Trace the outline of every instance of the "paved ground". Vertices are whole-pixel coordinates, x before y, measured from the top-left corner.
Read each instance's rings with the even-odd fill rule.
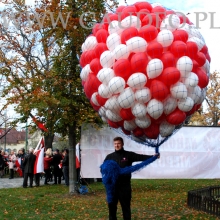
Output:
[[[13,178],[15,179],[10,179],[6,177],[2,177],[4,178],[0,178],[0,189],[5,188],[18,188],[22,187],[23,182],[23,178],[17,177]],[[43,185],[44,183],[44,179],[43,177],[40,181],[40,185]],[[64,184],[64,182],[62,179],[62,184]],[[52,182],[48,183],[50,184],[54,183]],[[33,183],[33,186],[35,186],[35,183]]]

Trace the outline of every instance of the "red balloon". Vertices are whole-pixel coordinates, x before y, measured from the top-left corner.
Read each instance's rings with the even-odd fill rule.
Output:
[[[148,25],[152,25],[156,27],[158,30],[160,27],[161,21],[160,17],[153,13],[151,13],[147,15],[142,19],[142,26]]]
[[[192,60],[193,62],[193,67],[192,72],[196,73],[194,72],[196,72],[198,67],[199,67],[198,63],[194,60]]]
[[[102,25],[100,23],[96,23],[93,27],[92,32],[94,35],[96,34],[98,30],[102,29]]]
[[[167,121],[167,122],[173,125],[178,125],[184,122],[186,118],[186,113],[178,109],[175,110],[171,113],[169,115],[168,114],[166,119]]]
[[[125,109],[122,108],[120,111],[120,117],[124,120],[128,120],[128,121],[133,119],[134,117],[134,115],[132,113],[131,108]]]
[[[119,21],[120,21],[129,16],[133,15],[137,16],[136,15],[137,10],[135,6],[129,5],[131,6],[127,6],[123,9],[121,14],[119,14],[119,15],[118,18],[119,16]]]
[[[160,58],[162,56],[163,50],[163,46],[159,43],[155,41],[156,42],[152,41],[154,42],[150,42],[147,47],[147,51],[148,55],[152,58]]]
[[[119,12],[123,12],[121,11],[127,6],[119,6],[116,10],[116,14],[121,13]]]
[[[102,30],[98,30],[96,34],[96,38],[98,43],[106,43],[107,38],[109,35],[108,31],[104,29],[100,29]]]
[[[166,84],[166,85],[170,86],[174,84],[179,80],[181,75],[179,70],[177,68],[173,67],[167,67],[169,68],[165,68],[159,77],[159,80]]]
[[[107,121],[110,126],[110,127],[115,128],[119,128],[120,126],[115,122],[113,122],[109,120],[107,120]]]
[[[90,102],[90,103],[95,111],[98,111],[100,108],[100,106],[95,105],[92,101],[91,99]]]
[[[191,59],[195,59],[196,56],[198,51],[198,47],[196,43],[194,42],[190,42],[190,41],[186,43],[187,49],[187,53],[185,54],[191,58]]]
[[[162,101],[169,95],[169,91],[166,85],[162,82],[158,80],[152,80],[150,88],[151,93],[152,97],[158,100]]]
[[[98,43],[95,48],[94,50],[95,52],[95,56],[98,58],[100,58],[101,54],[105,51],[108,50],[108,49],[105,43]]]
[[[181,41],[174,41],[171,46],[170,49],[170,50],[174,55],[175,57],[179,57],[178,58],[183,56],[186,55],[187,47],[185,43]]]
[[[158,33],[158,31],[156,27],[152,25],[148,26],[150,25],[146,25],[142,27],[141,27],[139,31],[139,36],[143,38],[148,42],[155,39],[157,37]]]
[[[109,24],[110,22],[114,20],[118,20],[118,15],[113,13],[109,13],[104,16],[103,21],[105,24]]]
[[[195,58],[196,61],[200,67],[204,65],[206,62],[206,57],[202,52],[198,52],[196,57]]]
[[[95,50],[88,50],[90,51],[86,51],[85,62],[86,65],[90,63],[93,59],[97,58],[96,55]]]
[[[204,88],[208,85],[209,79],[206,73],[199,67],[198,67],[195,73],[197,74],[199,80],[198,85],[200,88]]]
[[[173,30],[174,41],[184,41],[182,42],[186,43],[188,39],[188,33],[184,30],[175,30],[174,32]]]
[[[136,7],[137,11],[139,11],[143,9],[146,9],[150,11],[152,10],[152,5],[150,3],[146,2],[137,2],[133,5]]]
[[[130,60],[124,59],[120,59],[118,60],[114,63],[113,68],[114,71],[116,76],[119,76],[125,79],[125,81],[127,81],[131,74],[131,65],[129,61]]]
[[[79,63],[80,61],[80,65],[83,69],[84,66],[86,66],[86,51],[82,53],[80,57],[80,60]]]
[[[186,113],[187,116],[189,116],[195,113],[201,106],[201,104],[195,104],[191,110],[187,112]]]
[[[157,139],[158,136],[160,132],[159,129],[159,124],[151,124],[149,127],[144,129],[144,134],[150,139]]]
[[[138,36],[138,31],[135,27],[131,27],[126,29],[122,32],[121,37],[121,42],[122,44],[126,44],[126,41],[133,37]]]
[[[146,74],[146,69],[148,62],[148,57],[145,52],[140,52],[135,54],[134,54],[131,59],[130,64],[131,62],[131,68],[133,73],[140,72]]]
[[[127,130],[122,127],[123,128],[121,128],[124,134],[129,135],[131,134],[131,132]]]
[[[98,87],[102,84],[101,83],[98,79],[94,73],[90,73],[88,76],[88,78],[85,83],[84,86],[84,91],[87,97],[87,98],[91,99],[92,94],[98,91]]]
[[[166,16],[170,14],[174,14],[176,13],[172,10],[166,10]]]
[[[163,63],[163,67],[165,68],[169,67],[173,67],[176,66],[176,61],[174,56],[171,52],[167,51],[168,52],[163,53],[161,57],[160,58],[160,59]]]
[[[95,76],[102,68],[102,67],[100,63],[100,59],[96,58],[92,60],[90,64],[90,68],[93,73],[95,73]]]
[[[134,136],[139,137],[143,136],[144,134],[144,133],[143,129],[142,129],[138,127],[134,129],[133,132]]]
[[[141,9],[141,10],[137,12],[137,17],[142,21],[144,17],[148,14],[150,14],[150,11],[147,9]]]
[[[101,105],[99,106],[104,106],[106,102],[108,99],[109,98],[104,98],[99,95],[98,93],[96,96],[96,98],[97,102]]]
[[[204,55],[208,52],[208,48],[205,44],[201,50],[199,51],[205,54]]]
[[[161,6],[157,6],[152,9],[152,13],[158,14],[161,19],[164,19],[166,15],[166,9]]]

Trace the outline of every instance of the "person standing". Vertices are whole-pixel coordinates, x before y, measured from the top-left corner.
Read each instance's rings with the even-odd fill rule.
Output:
[[[61,164],[62,158],[62,157],[59,152],[59,149],[57,149],[56,148],[55,153],[53,157],[53,161],[52,161],[54,168],[54,184],[57,184],[57,178],[58,180],[58,184],[61,184],[61,180],[62,170],[59,166],[60,162]]]
[[[1,154],[3,154],[1,150],[0,151],[0,177],[1,179],[4,175],[5,161],[5,159],[3,155]]]
[[[31,148],[29,150],[29,154],[27,156],[26,155],[23,163],[24,169],[24,173],[23,188],[27,188],[28,176],[30,181],[29,185],[31,188],[33,184],[34,170],[34,164],[36,159],[36,155],[33,154],[34,150],[35,149]]]
[[[52,163],[53,158],[52,158],[50,153],[46,152],[46,154],[44,158],[44,165],[45,179],[44,184],[47,185],[50,177],[50,171],[51,173],[50,167],[51,161]]]
[[[131,174],[126,174],[124,175],[120,175],[117,180],[115,186],[113,197],[113,201],[108,204],[109,214],[109,220],[117,220],[117,207],[118,201],[120,202],[123,214],[123,219],[126,220],[131,220],[131,207],[130,209],[131,201]],[[115,137],[113,141],[114,141],[114,144],[115,152],[112,153],[107,155],[104,161],[109,160],[113,160],[122,168],[129,166],[131,166],[133,162],[142,161],[146,160],[152,157],[154,155],[143,155],[128,151],[125,151],[123,145],[124,147],[124,142],[122,138],[120,137]],[[158,155],[159,158],[159,154],[155,154]]]
[[[68,149],[64,149],[64,157],[62,163],[63,169],[63,173],[65,181],[65,185],[68,186],[69,186],[69,151]]]
[[[21,148],[19,151],[19,155],[18,156],[20,159],[20,168],[22,171],[22,177],[24,177],[24,166],[25,152],[24,148]]]
[[[10,175],[9,179],[13,179],[14,177],[14,167],[16,159],[16,155],[15,155],[14,151],[11,151],[11,154],[9,156],[9,167]]]

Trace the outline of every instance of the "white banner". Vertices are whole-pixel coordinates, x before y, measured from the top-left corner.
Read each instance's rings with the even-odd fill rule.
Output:
[[[132,175],[132,178],[139,179],[161,179],[165,178],[172,179],[178,178],[179,179],[198,179],[203,178],[207,179],[220,178],[220,146],[220,127],[183,127],[169,139],[159,148],[160,154],[160,158],[140,171],[138,171]],[[81,172],[83,178],[101,178],[100,169],[99,168],[106,156],[108,154],[114,151],[113,138],[117,136],[123,137],[125,144],[123,149],[141,154],[153,155],[155,153],[153,148],[137,143],[109,128],[104,128],[97,131],[93,127],[86,130],[82,129],[81,150]]]

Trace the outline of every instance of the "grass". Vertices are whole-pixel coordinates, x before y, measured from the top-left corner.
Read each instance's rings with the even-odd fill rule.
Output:
[[[0,220],[24,220],[28,219],[45,220],[49,219],[60,220],[76,220],[80,219],[85,220],[108,220],[108,211],[105,196],[105,190],[103,184],[98,182],[89,185],[89,192],[85,195],[78,195],[70,196],[68,193],[68,188],[63,185],[52,185],[22,189],[24,188],[4,189],[0,189]],[[132,180],[132,220],[147,219],[157,220],[186,219],[199,219],[204,220],[208,219],[213,220],[218,218],[214,216],[188,208],[186,203],[187,197],[187,193],[189,190],[201,188],[213,185],[219,185],[219,180],[164,180]],[[122,213],[119,205],[118,214],[118,220],[122,219]]]

